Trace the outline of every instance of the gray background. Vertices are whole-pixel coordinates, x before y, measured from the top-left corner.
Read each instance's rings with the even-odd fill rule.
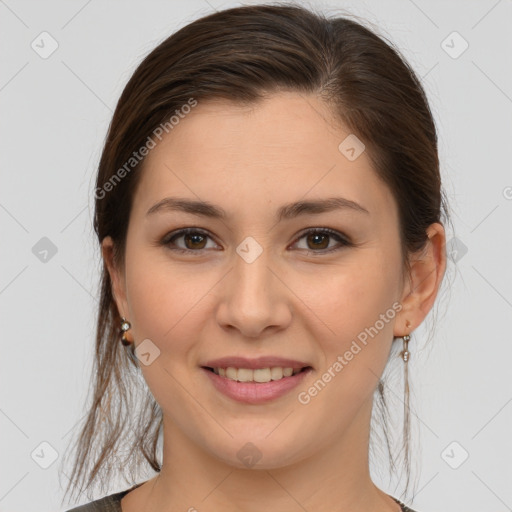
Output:
[[[0,257],[1,370],[0,395],[0,511],[59,511],[69,467],[59,476],[61,457],[81,418],[91,369],[94,339],[99,256],[92,230],[93,180],[107,126],[122,88],[142,58],[176,29],[209,12],[241,4],[214,0],[129,2],[89,0],[49,2],[0,0],[0,88],[1,120]],[[380,28],[380,33],[392,39],[422,78],[438,125],[443,179],[451,204],[456,233],[447,232],[451,249],[448,274],[452,284],[442,288],[434,341],[426,347],[423,327],[415,332],[410,368],[414,427],[413,446],[418,491],[411,506],[420,512],[512,510],[512,404],[510,322],[512,318],[512,273],[510,269],[512,242],[512,176],[510,164],[512,137],[512,0],[451,1],[399,0],[395,1],[309,2],[330,13],[336,7],[361,16]],[[372,470],[377,484],[398,496],[400,488],[389,482],[379,464]],[[45,59],[40,52],[51,50],[51,38],[39,35],[46,30],[59,47]],[[128,487],[124,482],[111,482],[111,493]],[[404,406],[397,398],[394,407],[397,415]],[[400,384],[394,390],[399,399]]]

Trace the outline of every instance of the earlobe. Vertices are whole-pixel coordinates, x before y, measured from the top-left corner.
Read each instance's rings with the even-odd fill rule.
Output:
[[[411,258],[411,269],[404,292],[401,303],[403,307],[395,324],[395,336],[402,336],[410,332],[405,325],[406,319],[412,324],[412,331],[421,324],[431,309],[437,296],[446,268],[446,244],[444,227],[439,223],[434,223],[429,226],[427,233],[429,239],[425,247]]]
[[[101,245],[103,260],[110,277],[111,283],[111,290],[118,309],[119,315],[123,318],[127,312],[127,306],[125,289],[124,284],[124,279],[122,275],[121,269],[117,268],[114,256],[114,243],[111,237],[107,236],[103,240]]]

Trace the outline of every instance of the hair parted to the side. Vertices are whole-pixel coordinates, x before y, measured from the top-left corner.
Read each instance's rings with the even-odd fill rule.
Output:
[[[391,42],[347,16],[330,17],[299,5],[281,3],[233,8],[213,13],[188,24],[166,39],[147,55],[128,81],[117,104],[106,138],[97,175],[95,201],[94,227],[100,244],[107,235],[115,242],[115,260],[121,269],[124,263],[126,234],[133,198],[145,164],[143,159],[112,186],[104,187],[159,126],[190,100],[226,99],[250,105],[282,90],[316,95],[329,106],[334,118],[363,141],[375,171],[391,192],[398,206],[404,277],[410,270],[408,256],[423,249],[428,241],[426,230],[431,223],[451,221],[440,177],[436,128],[423,87],[412,69]],[[162,427],[162,413],[139,371],[120,342],[120,317],[112,293],[112,285],[107,269],[103,263],[91,391],[85,419],[75,440],[73,466],[66,492],[86,492],[92,500],[92,489],[99,482],[101,493],[108,492],[111,476],[122,475],[130,485],[137,483],[141,469],[160,471],[159,443]],[[388,414],[384,380],[377,385],[375,411],[381,413],[387,450],[393,469],[395,465],[387,430]],[[408,386],[406,388],[402,441],[407,480],[404,496],[408,492],[410,467]],[[414,353],[414,336],[409,347]]]

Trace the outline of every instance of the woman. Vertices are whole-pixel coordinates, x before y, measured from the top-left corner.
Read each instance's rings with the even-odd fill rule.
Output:
[[[79,440],[71,482],[89,489],[97,480],[107,484],[113,469],[132,469],[131,488],[73,510],[172,511],[180,510],[393,512],[412,510],[373,484],[368,466],[369,440],[374,397],[384,400],[383,370],[399,352],[405,375],[405,451],[407,459],[408,403],[407,372],[411,335],[433,307],[446,267],[444,222],[446,204],[440,180],[436,130],[425,94],[413,71],[391,46],[362,25],[345,18],[328,19],[295,5],[261,5],[224,10],[192,22],[163,42],[140,64],[121,95],[105,143],[96,183],[95,227],[104,262],[97,334],[94,398]],[[147,461],[157,475],[133,486],[134,474]]]

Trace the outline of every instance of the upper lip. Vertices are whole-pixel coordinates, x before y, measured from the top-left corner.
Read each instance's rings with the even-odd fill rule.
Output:
[[[251,359],[237,356],[225,357],[207,361],[203,366],[213,368],[225,368],[229,367],[240,368],[253,369],[277,367],[281,367],[285,368],[290,367],[294,369],[300,369],[311,366],[308,363],[285,358],[273,356],[263,356]]]

